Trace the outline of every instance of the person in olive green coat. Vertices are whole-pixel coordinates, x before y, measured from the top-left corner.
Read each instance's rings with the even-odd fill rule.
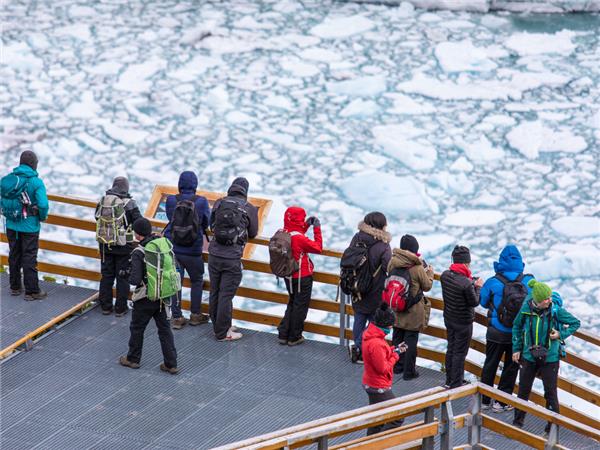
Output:
[[[6,221],[6,231],[9,247],[10,294],[16,296],[21,295],[23,289],[22,280],[25,288],[25,300],[39,300],[47,296],[46,292],[40,290],[37,272],[37,256],[39,245],[40,222],[45,221],[48,215],[49,205],[44,183],[38,176],[37,169],[38,159],[34,151],[26,150],[20,155],[20,165],[0,180],[1,190],[1,208]],[[23,281],[21,274],[23,270]]]
[[[546,400],[546,408],[559,414],[559,405],[557,389],[560,355],[560,344],[568,337],[575,333],[580,326],[580,321],[560,306],[554,305],[552,300],[553,294],[552,289],[547,285],[533,279],[528,282],[531,291],[524,301],[520,311],[514,321],[512,333],[513,361],[521,363],[518,397],[524,400],[528,400],[536,374],[539,374],[544,386],[544,396]],[[525,412],[515,408],[513,424],[520,427],[524,426]],[[550,428],[550,422],[546,427],[546,433]]]

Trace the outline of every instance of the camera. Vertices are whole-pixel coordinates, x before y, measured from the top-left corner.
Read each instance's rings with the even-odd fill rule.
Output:
[[[130,266],[125,269],[122,269],[118,271],[118,277],[121,278],[125,279],[129,278],[131,272],[131,268]]]

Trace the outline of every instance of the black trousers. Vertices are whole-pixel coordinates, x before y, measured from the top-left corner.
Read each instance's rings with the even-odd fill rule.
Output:
[[[128,269],[130,256],[129,254],[115,254],[104,252],[101,261],[101,277],[99,289],[99,300],[102,310],[108,311],[112,311],[113,307],[112,301],[113,297],[112,290],[116,278],[116,292],[115,313],[121,313],[127,309],[127,303],[130,286],[127,278],[118,277],[119,271]]]
[[[204,268],[204,263],[201,255],[196,256],[176,254],[178,264],[178,268],[181,278],[181,283],[183,287],[184,272],[187,271],[191,282],[191,305],[190,312],[193,314],[201,314],[202,295]],[[173,300],[171,307],[173,318],[182,318],[181,303],[182,294],[180,290],[179,293]]]
[[[557,389],[557,383],[559,368],[559,362],[547,363],[540,364],[532,362],[522,358],[521,363],[518,396],[519,398],[527,401],[531,392],[534,380],[538,373],[543,382],[544,394],[546,401],[546,408],[556,413],[560,413]],[[515,408],[514,421],[516,424],[523,425],[525,419],[526,413]]]
[[[130,328],[129,351],[127,357],[128,360],[139,364],[141,359],[143,345],[144,333],[149,321],[153,318],[157,328],[165,365],[169,368],[177,367],[177,353],[175,347],[174,340],[169,321],[167,320],[166,306],[159,301],[151,301],[146,298],[134,302]]]
[[[498,386],[498,389],[510,395],[513,393],[514,388],[519,368],[518,364],[512,360],[512,343],[500,343],[489,341],[486,342],[486,357],[482,371],[481,382],[490,386],[494,387],[494,381],[500,361],[504,358],[504,363],[503,368]],[[491,401],[489,397],[483,396],[482,401],[483,404],[489,405]]]
[[[9,246],[9,256],[10,288],[14,290],[20,290],[22,287],[21,269],[23,272],[23,278],[25,289],[25,294],[31,294],[40,292],[37,267],[37,255],[39,247],[39,233],[31,233],[17,232],[10,229],[6,229]]]
[[[209,260],[208,264],[210,283],[209,312],[215,336],[218,340],[225,338],[232,323],[232,300],[242,280],[242,272],[241,261],[238,259],[228,259],[209,255]]]
[[[382,393],[377,393],[375,389],[370,388],[367,392],[369,400],[369,405],[371,405],[389,400],[396,398],[394,394],[391,389],[387,390]],[[367,433],[368,436],[374,434],[391,429],[399,427],[403,424],[404,420],[400,419],[394,421],[368,428]]]
[[[444,319],[444,321],[447,331],[447,335],[448,345],[445,359],[446,369],[446,385],[453,388],[461,386],[464,378],[464,367],[465,361],[468,351],[473,329],[472,323],[467,325],[463,323],[456,324]]]
[[[412,379],[416,374],[416,367],[417,349],[419,333],[418,331],[412,331],[394,327],[392,341],[393,345],[396,346],[404,341],[408,347],[406,352],[400,354],[400,358],[396,364],[395,368],[397,373],[403,372],[403,379]]]
[[[284,279],[289,296],[287,307],[283,318],[278,327],[279,338],[294,342],[301,338],[304,327],[304,322],[308,312],[311,297],[313,282],[313,276],[309,276],[298,279]]]

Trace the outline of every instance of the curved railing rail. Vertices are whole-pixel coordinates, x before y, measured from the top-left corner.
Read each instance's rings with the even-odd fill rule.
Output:
[[[348,317],[353,314],[352,306],[343,302],[337,302],[333,300],[312,298],[310,305],[310,309],[339,314],[339,326],[312,322],[307,322],[304,329],[308,332],[338,338],[343,342],[352,338],[348,325]],[[38,264],[39,271],[75,278],[94,281],[100,281],[99,271],[42,262]],[[97,248],[40,239],[40,248],[45,250],[96,259],[100,257]],[[242,286],[237,291],[237,296],[275,303],[286,304],[288,300],[287,294]],[[600,407],[600,394],[585,387],[561,377],[558,382],[561,389]],[[50,214],[47,223],[59,226],[90,231],[95,231],[95,221],[57,214]],[[276,326],[282,317],[265,313],[234,308],[234,319],[260,324]],[[565,362],[593,375],[600,377],[600,365],[596,362],[590,361],[568,352]],[[56,195],[48,195],[51,201],[92,208],[96,207],[96,202],[79,198]],[[270,274],[269,263],[252,259],[243,259],[244,270]],[[600,422],[574,409],[564,407],[564,415],[592,426],[600,426]],[[317,271],[313,276],[316,282],[337,286],[339,282],[339,275],[334,273]],[[444,354],[428,348],[419,347],[419,356],[437,362],[444,363]],[[446,329],[431,324],[423,333],[433,337],[445,339]],[[580,331],[574,335],[593,345],[600,345],[600,338],[589,333]],[[468,360],[465,369],[478,377],[481,373],[481,367]],[[469,346],[478,352],[485,353],[485,343],[473,338]],[[443,300],[428,296],[434,309],[443,310]],[[477,311],[475,321],[482,325],[487,326],[487,317]],[[328,249],[323,253],[330,257],[341,258],[341,252]],[[532,400],[541,404],[545,403],[542,395],[532,392]],[[268,239],[259,237],[251,241],[258,245],[268,245]],[[153,225],[161,229],[165,226],[165,222],[152,219]],[[0,264],[7,264],[7,255],[0,255]],[[209,290],[209,281],[204,281],[204,289]],[[189,309],[189,302],[184,300],[183,307]],[[6,242],[6,236],[0,232],[0,239]],[[184,285],[190,287],[189,279],[184,279]]]

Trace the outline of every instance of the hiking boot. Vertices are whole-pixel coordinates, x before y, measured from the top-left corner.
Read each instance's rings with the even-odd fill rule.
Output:
[[[119,359],[119,363],[123,366],[133,369],[137,369],[140,368],[140,364],[128,360],[126,356],[121,356]]]
[[[359,349],[356,345],[352,345],[351,347],[350,345],[350,358],[352,363],[358,363],[359,359],[361,359],[361,353]]]
[[[396,374],[402,374],[404,370],[404,367],[402,365],[396,364],[395,364],[393,369],[393,373]]]
[[[17,289],[12,289],[11,287],[10,291],[10,295],[13,296],[20,296],[22,294],[22,290],[21,288]]]
[[[301,336],[301,337],[294,341],[288,341],[288,346],[294,346],[299,345],[305,342],[305,340],[303,336]]]
[[[112,314],[113,310],[111,309],[102,309],[102,315],[108,315]]]
[[[195,326],[208,323],[209,319],[209,316],[205,314],[194,314],[192,313],[188,322],[190,326]]]
[[[279,344],[282,345],[287,345],[288,343],[288,342],[287,338],[279,338],[278,341]]]
[[[172,368],[167,367],[164,363],[161,363],[159,367],[160,367],[160,370],[168,373],[173,375],[178,374],[179,370],[177,367],[170,367]]]
[[[514,421],[513,419],[512,425],[521,428],[523,428],[524,424],[524,421],[515,419]]]
[[[231,329],[233,328],[230,328],[227,333],[227,335],[223,338],[217,340],[220,342],[224,342],[238,340],[242,338],[242,333],[236,332]]]
[[[481,406],[481,410],[484,411],[490,410],[492,407],[493,406],[489,403],[482,403]]]
[[[493,406],[492,404],[492,409],[494,413],[500,413],[504,412],[511,411],[515,408],[514,407],[510,405],[501,404],[500,402],[494,401]]]
[[[182,329],[187,323],[187,321],[184,317],[180,317],[178,318],[173,318],[171,321],[172,328],[176,330]]]
[[[128,310],[126,308],[126,310],[119,312],[115,312],[115,316],[118,317],[122,317],[128,314]]]
[[[47,297],[47,292],[42,290],[36,293],[26,294],[25,293],[24,300],[26,301],[30,301],[41,300]]]

